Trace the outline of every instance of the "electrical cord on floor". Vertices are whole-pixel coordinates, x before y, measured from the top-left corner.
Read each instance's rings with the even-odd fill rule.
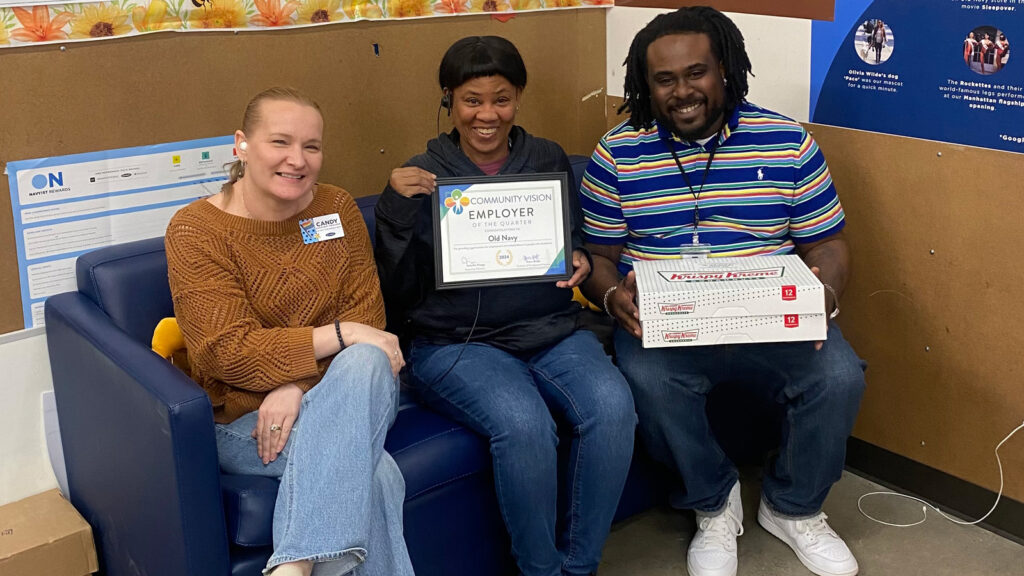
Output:
[[[432,388],[446,378],[461,358],[474,332],[478,322],[481,304],[481,297],[482,289],[478,289],[478,298],[474,320],[470,330],[455,359],[442,375],[433,381],[428,388]]]
[[[1004,486],[1004,480],[1002,464],[998,452],[1001,446],[1010,439],[1013,435],[1024,427],[1024,422],[1013,430],[997,444],[994,450],[1000,475],[1000,485],[996,499],[990,510],[983,516],[976,520],[968,522],[951,517],[923,499],[908,495],[894,492],[882,491],[871,492],[861,495],[857,502],[858,509],[863,516],[880,524],[893,527],[911,527],[921,524],[927,520],[927,509],[930,508],[951,522],[962,525],[974,525],[983,521],[996,509],[1002,494]],[[887,522],[876,518],[866,513],[862,506],[862,501],[868,496],[882,495],[895,496],[919,502],[923,504],[922,508],[923,516],[921,520],[908,524],[899,524]]]

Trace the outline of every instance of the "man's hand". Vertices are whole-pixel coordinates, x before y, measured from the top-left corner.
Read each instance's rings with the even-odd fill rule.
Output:
[[[850,266],[849,248],[841,231],[822,240],[810,243],[797,244],[795,248],[806,264],[820,281],[831,286],[838,296],[842,295],[846,285]],[[825,315],[829,314],[835,304],[832,293],[826,289],[825,300]],[[815,350],[821,350],[823,342],[815,342]]]
[[[831,293],[827,290],[825,290],[825,306],[826,324],[827,322],[828,315],[832,308],[829,303],[834,304]],[[820,270],[816,265],[809,268],[813,274],[820,279]],[[823,347],[824,341],[814,341],[814,347],[817,352]]]
[[[618,321],[621,328],[637,338],[642,336],[636,299],[637,292],[635,272],[631,271],[623,278],[619,278],[616,265],[619,261],[624,245],[607,245],[587,243],[585,247],[589,250],[593,259],[593,272],[580,288],[589,302],[606,304],[606,312]],[[615,289],[608,293],[608,289],[614,285]]]
[[[556,286],[560,288],[572,288],[577,286],[589,276],[591,270],[589,262],[583,251],[578,249],[573,251],[573,258],[572,262],[575,270],[572,276],[567,280],[557,282]]]
[[[639,339],[642,335],[641,327],[639,321],[639,311],[636,305],[637,290],[635,272],[631,270],[617,285],[618,287],[607,297],[607,313],[616,319],[622,328]]]
[[[292,430],[293,425],[299,415],[303,393],[302,389],[294,384],[284,384],[271,391],[264,399],[259,409],[257,424],[251,435],[256,439],[258,456],[265,466],[275,460],[285,446]]]

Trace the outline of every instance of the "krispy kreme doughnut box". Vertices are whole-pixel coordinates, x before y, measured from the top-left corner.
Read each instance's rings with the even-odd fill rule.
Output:
[[[823,340],[827,331],[823,285],[797,255],[755,257],[688,258],[634,262],[638,293],[637,300],[645,347]]]

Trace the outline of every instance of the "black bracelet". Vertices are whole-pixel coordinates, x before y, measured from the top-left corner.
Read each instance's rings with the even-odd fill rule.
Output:
[[[334,325],[336,334],[338,342],[340,347],[339,352],[345,349],[346,345],[343,339],[340,327],[340,320],[335,318]]]

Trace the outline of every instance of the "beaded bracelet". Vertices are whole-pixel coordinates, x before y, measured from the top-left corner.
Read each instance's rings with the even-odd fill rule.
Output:
[[[336,334],[338,342],[340,347],[339,352],[345,349],[346,345],[343,339],[340,326],[340,320],[335,318],[334,325]]]

